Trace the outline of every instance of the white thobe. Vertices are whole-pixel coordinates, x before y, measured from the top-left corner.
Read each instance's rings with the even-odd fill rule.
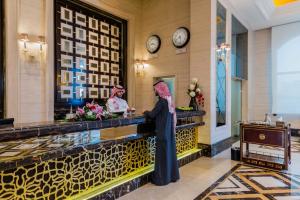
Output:
[[[116,96],[112,98],[109,98],[106,105],[107,106],[107,110],[112,113],[115,112],[127,112],[127,110],[129,107],[126,101],[123,99]]]

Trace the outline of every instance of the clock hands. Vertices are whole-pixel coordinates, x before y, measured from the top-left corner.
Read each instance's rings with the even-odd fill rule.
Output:
[[[151,48],[152,47],[155,47],[156,45],[156,43],[154,41],[150,43]]]
[[[177,38],[179,40],[178,43],[181,44],[182,43],[181,36],[180,34]]]
[[[148,39],[147,44],[147,49],[150,53],[154,53],[157,52],[160,46],[160,38],[158,36],[154,35],[152,37],[151,35]]]

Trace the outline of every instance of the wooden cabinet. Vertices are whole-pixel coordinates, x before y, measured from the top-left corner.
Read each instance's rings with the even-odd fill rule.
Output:
[[[241,124],[240,148],[241,150],[241,161],[245,162],[249,164],[252,164],[264,167],[272,168],[281,170],[282,169],[287,169],[291,159],[291,152],[290,129],[287,127],[283,128],[279,127],[262,125],[250,124]],[[250,151],[249,148],[250,144],[262,145],[268,147],[272,147],[272,151],[279,152],[276,157],[276,153],[272,154],[265,154],[261,152],[257,151]],[[283,152],[283,156],[278,156],[280,152]],[[245,147],[246,147],[244,152],[244,144],[246,144]]]

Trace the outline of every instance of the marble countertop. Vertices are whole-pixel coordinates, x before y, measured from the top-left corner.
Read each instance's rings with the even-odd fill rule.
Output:
[[[54,135],[86,131],[90,130],[94,130],[112,127],[124,126],[134,124],[140,124],[145,122],[145,118],[141,115],[135,115],[125,118],[121,117],[113,119],[109,119],[101,121],[93,121],[71,122],[46,122],[40,123],[20,124],[16,124],[11,127],[0,127],[0,142],[12,140],[29,138],[33,137],[50,135]],[[177,112],[177,117],[178,119],[205,115],[205,111],[188,111],[184,112]]]
[[[29,165],[34,163],[62,157],[69,155],[77,154],[81,152],[110,146],[116,144],[124,143],[130,141],[153,135],[153,132],[139,133],[134,129],[127,130],[126,134],[113,137],[107,137],[112,133],[105,131],[113,128],[106,128],[108,129],[103,129],[84,131],[62,134],[37,137],[0,142],[0,170],[6,170],[18,167],[19,166]],[[202,121],[201,123],[191,123],[177,126],[177,129],[187,128],[204,125]],[[122,132],[121,127],[115,129]]]

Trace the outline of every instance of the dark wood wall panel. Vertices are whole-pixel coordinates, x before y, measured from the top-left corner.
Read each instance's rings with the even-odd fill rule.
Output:
[[[55,94],[55,119],[63,118],[70,109],[71,105],[74,107],[82,106],[87,102],[95,101],[103,105],[109,97],[111,89],[114,85],[119,84],[126,86],[126,68],[127,36],[127,21],[84,3],[79,1],[69,0],[55,0]]]

